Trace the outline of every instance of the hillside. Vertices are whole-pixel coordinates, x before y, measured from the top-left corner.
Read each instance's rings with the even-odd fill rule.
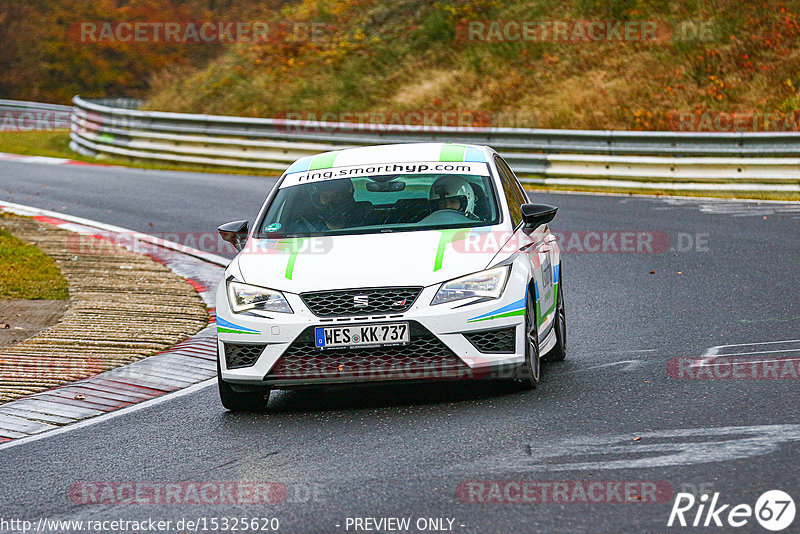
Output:
[[[149,81],[154,73],[183,66],[206,64],[224,51],[225,44],[218,42],[156,42],[146,39],[137,41],[123,32],[113,35],[102,35],[100,31],[81,33],[82,25],[99,28],[104,24],[115,30],[119,25],[139,22],[174,23],[260,19],[264,12],[274,13],[286,0],[266,0],[254,5],[227,0],[46,0],[0,1],[0,98],[7,98],[67,104],[75,94],[91,97],[119,96],[142,97],[149,89]]]
[[[363,1],[306,0],[286,6],[272,18],[269,43],[243,43],[226,48],[222,55],[203,65],[164,70],[152,80],[148,106],[152,109],[252,116],[281,116],[354,120],[364,112],[373,123],[377,112],[399,112],[394,121],[408,121],[409,112],[451,112],[472,116],[479,125],[605,129],[695,129],[699,123],[685,120],[692,115],[705,120],[705,129],[734,128],[726,119],[732,111],[748,117],[735,125],[738,129],[791,128],[800,103],[800,51],[798,3],[749,3],[733,1],[664,3],[654,0],[536,2],[479,0],[429,2],[424,0]],[[622,39],[609,25],[600,40],[580,39],[591,22],[622,23]],[[539,21],[524,40],[511,22]],[[566,36],[553,31],[556,23],[568,28]],[[624,28],[633,26],[633,34],[626,37]]]

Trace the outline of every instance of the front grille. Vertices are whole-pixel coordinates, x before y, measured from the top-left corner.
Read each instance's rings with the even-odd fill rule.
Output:
[[[422,287],[384,287],[382,288],[367,288],[301,293],[301,297],[306,306],[316,315],[320,317],[338,317],[360,315],[370,315],[380,313],[403,313],[411,307],[421,291]],[[366,303],[366,305],[356,306],[357,302]]]
[[[266,376],[264,380],[305,380],[326,379],[360,381],[388,379],[473,378],[470,368],[436,337],[418,323],[410,322],[411,340],[408,344],[395,346],[333,349],[323,350],[314,346],[313,327],[306,330],[288,348]]]
[[[483,353],[513,353],[515,349],[515,327],[506,328],[467,333],[463,334],[472,345],[479,351]]]
[[[244,345],[224,343],[226,363],[227,369],[241,368],[253,366],[265,348],[265,345]]]

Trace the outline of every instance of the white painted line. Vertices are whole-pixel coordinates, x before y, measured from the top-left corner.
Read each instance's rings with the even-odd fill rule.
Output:
[[[728,356],[754,354],[789,352],[797,349],[784,349],[776,351],[757,351],[737,353],[725,353],[721,350],[736,347],[749,347],[747,346],[759,347],[767,345],[776,345],[800,342],[800,339],[792,339],[790,340],[770,341],[723,345],[711,347],[704,352],[703,355],[691,364],[690,367],[701,367],[715,358],[722,356]]]
[[[722,345],[714,348],[720,349],[734,347],[758,346],[767,345],[780,344],[793,343],[800,342],[800,339],[793,339],[789,340],[761,342],[747,343],[738,344]]]
[[[654,352],[658,349],[636,349],[634,350],[611,351],[593,351],[597,354],[620,354],[635,353],[650,352]]]
[[[194,393],[205,388],[216,384],[216,378],[212,378],[180,390],[162,395],[151,400],[140,402],[136,404],[74,423],[40,434],[18,438],[0,445],[1,450],[62,434],[89,426],[107,421],[111,419],[147,408]]]
[[[570,371],[566,371],[562,373],[558,373],[559,376],[564,375],[571,374],[609,367],[620,365],[624,365],[622,371],[632,371],[646,364],[639,360],[624,360],[622,361],[613,362],[587,367]]]
[[[749,364],[769,363],[778,362],[789,362],[800,361],[800,358],[773,358],[775,359],[757,360],[740,360],[734,363]],[[727,365],[731,365],[732,362],[706,362],[697,366],[700,367],[710,367]],[[728,357],[726,356],[722,356],[721,358]]]
[[[649,469],[717,463],[728,466],[733,461],[774,454],[784,454],[773,461],[784,461],[788,467],[795,464],[785,462],[787,455],[786,445],[800,442],[800,425],[796,424],[780,425],[742,426],[636,431],[613,435],[588,434],[553,440],[531,448],[529,454],[504,454],[493,451],[481,458],[462,464],[467,470],[485,472],[503,476],[509,472],[590,471]],[[630,443],[634,435],[642,439],[634,448]]]
[[[743,352],[737,353],[721,353],[717,355],[717,358],[721,357],[738,356],[748,355],[763,354],[777,353],[796,352],[800,351],[800,348],[793,349],[772,350],[762,351]]]

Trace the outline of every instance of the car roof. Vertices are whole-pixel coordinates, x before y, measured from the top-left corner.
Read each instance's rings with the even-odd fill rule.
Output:
[[[354,165],[386,163],[396,163],[430,161],[475,162],[489,162],[493,151],[489,147],[482,145],[447,143],[403,143],[399,144],[379,145],[353,148],[327,152],[301,158],[296,161],[286,170],[286,174],[296,172]]]

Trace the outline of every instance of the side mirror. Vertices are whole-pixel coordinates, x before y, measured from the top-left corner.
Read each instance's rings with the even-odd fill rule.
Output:
[[[531,232],[540,225],[545,224],[553,220],[557,212],[558,208],[554,206],[543,204],[523,204],[521,207],[522,215],[524,223],[524,230],[527,234]]]
[[[249,231],[249,224],[247,220],[241,220],[227,223],[218,227],[218,231],[223,240],[230,243],[237,251],[241,251],[245,244],[246,243]]]

